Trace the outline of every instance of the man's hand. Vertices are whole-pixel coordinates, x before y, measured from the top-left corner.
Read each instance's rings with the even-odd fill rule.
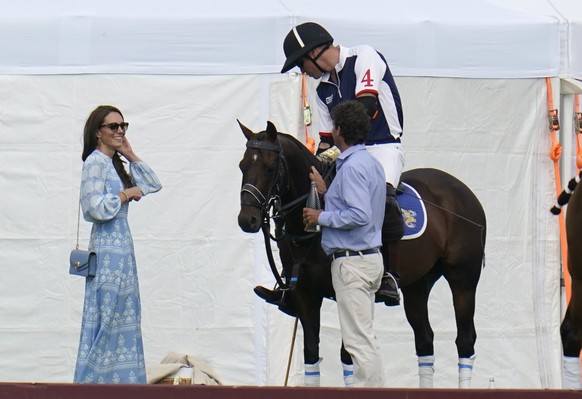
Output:
[[[319,214],[323,211],[321,210],[317,210],[309,208],[303,208],[303,221],[304,225],[312,224],[313,225],[317,225],[318,223]]]
[[[326,193],[327,191],[327,187],[322,177],[315,167],[313,165],[311,168],[312,172],[309,175],[311,181],[315,181],[316,185],[317,192],[322,195]]]

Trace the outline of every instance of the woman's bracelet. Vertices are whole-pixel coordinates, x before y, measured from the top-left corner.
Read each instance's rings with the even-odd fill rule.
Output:
[[[121,191],[120,194],[123,194],[124,198],[125,196],[125,201],[128,202],[129,202],[129,198],[125,192],[126,191]]]

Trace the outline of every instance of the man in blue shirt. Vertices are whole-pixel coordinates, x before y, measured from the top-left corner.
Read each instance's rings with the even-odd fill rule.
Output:
[[[384,373],[378,343],[372,327],[375,294],[380,285],[384,269],[381,248],[382,242],[382,226],[384,218],[386,191],[385,177],[383,167],[366,149],[364,142],[370,127],[370,120],[363,105],[356,101],[344,101],[332,110],[333,123],[332,136],[341,153],[336,160],[336,175],[328,190],[320,174],[313,167],[310,176],[315,182],[319,193],[324,195],[325,209],[319,210],[304,207],[303,214],[304,223],[319,224],[322,228],[322,249],[332,257],[331,271],[344,347],[353,358],[354,386],[382,387],[384,383]]]

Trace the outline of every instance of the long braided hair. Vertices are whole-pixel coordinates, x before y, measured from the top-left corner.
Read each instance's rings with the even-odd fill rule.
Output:
[[[83,141],[84,143],[82,157],[83,163],[91,153],[96,149],[98,140],[96,134],[107,115],[113,112],[120,114],[123,119],[123,115],[119,109],[110,105],[100,105],[94,110],[90,114],[85,124],[84,130]],[[124,188],[129,188],[135,186],[124,166],[124,162],[120,157],[119,153],[115,152],[112,159],[114,167],[124,186]]]

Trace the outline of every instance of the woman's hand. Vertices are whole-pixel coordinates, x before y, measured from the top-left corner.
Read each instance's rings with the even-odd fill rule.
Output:
[[[122,202],[128,202],[132,200],[139,201],[142,197],[143,195],[140,189],[136,185],[136,187],[127,188],[120,192],[118,196],[119,196]]]
[[[121,146],[116,150],[122,155],[130,162],[136,162],[140,160],[134,152],[126,136],[124,136],[123,142]]]

